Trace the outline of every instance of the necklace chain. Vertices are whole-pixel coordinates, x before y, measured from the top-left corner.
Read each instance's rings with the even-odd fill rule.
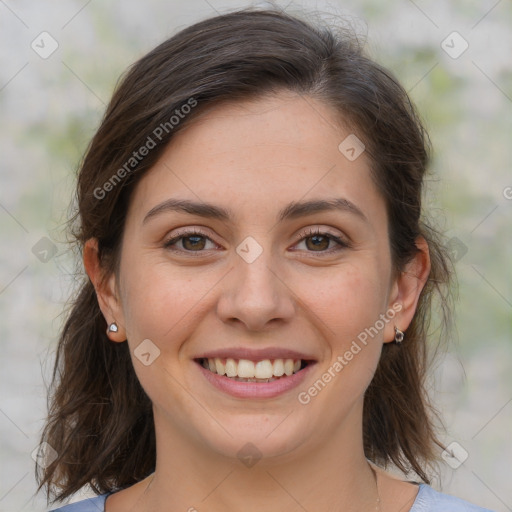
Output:
[[[376,512],[381,512],[381,501],[378,484],[378,479],[377,474],[375,470],[371,464],[369,464],[371,470],[374,478],[376,490],[377,495],[376,506],[375,508]]]

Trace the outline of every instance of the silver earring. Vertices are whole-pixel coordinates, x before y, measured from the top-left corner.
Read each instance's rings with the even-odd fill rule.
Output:
[[[395,331],[395,335],[394,340],[396,344],[401,344],[404,338],[404,332],[399,329],[396,326],[394,327]]]
[[[107,330],[107,334],[111,333],[115,333],[118,332],[118,325],[114,322],[109,325]]]

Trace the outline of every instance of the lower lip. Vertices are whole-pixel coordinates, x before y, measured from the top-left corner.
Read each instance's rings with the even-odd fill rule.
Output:
[[[261,383],[237,381],[225,376],[221,376],[206,369],[200,364],[196,362],[196,365],[208,381],[214,386],[225,393],[237,398],[272,398],[280,396],[298,386],[302,383],[314,364],[310,363],[305,368],[290,376],[282,377],[271,382],[261,382]]]

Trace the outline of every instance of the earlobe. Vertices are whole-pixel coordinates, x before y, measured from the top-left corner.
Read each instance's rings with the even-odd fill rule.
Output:
[[[107,328],[106,333],[110,340],[114,342],[122,342],[126,341],[126,335],[124,330],[120,333],[120,328],[116,322],[114,321],[109,324]]]
[[[400,343],[403,339],[407,337],[406,331],[412,320],[416,311],[420,295],[428,279],[430,272],[430,260],[428,244],[421,235],[416,241],[418,251],[400,274],[397,276],[392,289],[390,307],[394,307],[397,303],[401,305],[400,311],[388,325],[385,333],[384,340],[386,342],[394,341]],[[398,334],[397,340],[397,330],[405,336]]]
[[[116,289],[115,275],[105,276],[99,260],[98,246],[97,239],[90,239],[85,242],[83,253],[83,261],[85,269],[95,289],[99,306],[108,325],[106,333],[110,340],[116,342],[122,342],[126,340],[126,336],[121,306]]]

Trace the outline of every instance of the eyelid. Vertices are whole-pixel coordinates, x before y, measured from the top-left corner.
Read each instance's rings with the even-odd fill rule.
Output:
[[[218,245],[209,234],[202,230],[202,228],[192,226],[192,227],[179,228],[170,238],[164,241],[164,248],[170,248],[171,244],[175,243],[181,239],[194,236],[201,236],[209,240],[215,244]],[[192,253],[196,252],[198,253],[205,252],[205,250],[201,251],[195,251],[177,250],[177,252]]]
[[[211,236],[205,231],[204,231],[202,227],[192,226],[188,226],[181,228],[177,228],[171,239],[175,239],[181,237],[197,235],[201,235],[207,237],[211,239]]]
[[[346,235],[340,234],[336,234],[330,231],[330,228],[324,227],[325,228],[317,227],[309,227],[299,233],[299,237],[294,246],[302,242],[306,239],[315,236],[322,236],[327,237],[338,244],[338,248],[332,248],[328,250],[324,251],[305,251],[311,254],[315,254],[316,253],[320,255],[325,254],[330,254],[333,252],[352,247],[351,243]]]
[[[309,227],[299,233],[298,238],[293,245],[294,246],[302,242],[306,239],[315,236],[325,236],[336,243],[339,247],[330,249],[323,251],[304,251],[310,254],[316,254],[321,255],[328,254],[352,247],[346,236],[332,233],[329,228]],[[181,239],[194,236],[201,236],[207,239],[216,245],[220,245],[212,239],[212,237],[200,228],[191,226],[179,229],[172,237],[164,242],[164,248],[178,252],[187,254],[198,255],[208,251],[207,249],[196,251],[192,251],[181,249],[171,249],[171,245],[177,242]]]

